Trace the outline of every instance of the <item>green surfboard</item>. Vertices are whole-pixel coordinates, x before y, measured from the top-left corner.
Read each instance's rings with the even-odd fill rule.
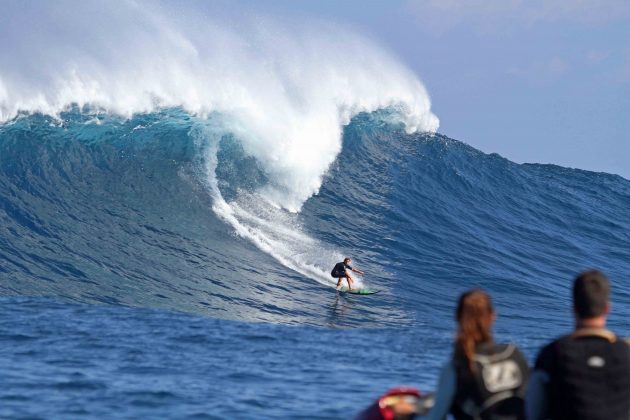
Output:
[[[366,288],[364,288],[348,290],[348,288],[344,286],[338,290],[341,293],[346,293],[360,295],[371,295],[379,292],[381,290],[374,290]]]

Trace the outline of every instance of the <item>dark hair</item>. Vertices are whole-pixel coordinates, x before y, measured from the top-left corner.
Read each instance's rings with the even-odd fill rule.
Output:
[[[352,259],[348,257],[345,257],[343,261],[345,263],[350,260]]]
[[[455,344],[455,356],[459,361],[463,361],[471,372],[474,371],[474,365],[472,361],[475,351],[476,346],[481,343],[492,342],[492,337],[491,328],[494,312],[490,296],[482,290],[474,289],[464,293],[460,296],[456,312],[456,318],[459,324]]]
[[[577,316],[582,319],[592,318],[600,316],[604,314],[608,304],[610,288],[609,281],[603,273],[595,270],[582,273],[576,277],[573,287],[573,299],[574,309]]]

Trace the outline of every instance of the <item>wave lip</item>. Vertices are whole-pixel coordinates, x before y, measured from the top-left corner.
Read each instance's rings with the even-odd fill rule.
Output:
[[[264,165],[271,182],[263,194],[277,205],[294,212],[299,211],[305,200],[319,191],[323,175],[340,152],[342,128],[356,114],[389,107],[397,109],[398,118],[411,131],[436,131],[440,122],[430,109],[430,100],[422,83],[393,57],[363,37],[340,28],[314,21],[292,24],[259,16],[230,25],[215,17],[208,17],[191,6],[174,14],[167,3],[160,9],[143,3],[115,2],[100,4],[66,1],[33,5],[14,3],[8,5],[0,24],[0,34],[6,41],[0,49],[0,121],[9,121],[21,112],[37,112],[57,116],[69,107],[86,105],[128,117],[138,113],[150,113],[161,108],[180,107],[192,114],[206,117],[216,112],[223,114],[229,130],[238,136],[247,152]],[[27,20],[37,23],[36,27],[13,23]]]

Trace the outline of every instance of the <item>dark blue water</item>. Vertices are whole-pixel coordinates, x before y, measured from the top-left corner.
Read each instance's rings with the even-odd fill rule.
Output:
[[[87,418],[117,417],[220,418],[349,418],[389,387],[403,383],[432,390],[440,364],[448,358],[454,326],[453,313],[456,297],[467,288],[482,287],[492,294],[499,316],[495,331],[500,340],[516,341],[532,359],[541,343],[571,328],[569,283],[578,271],[594,267],[604,270],[613,281],[613,311],[609,324],[621,335],[630,336],[630,285],[630,181],[617,176],[546,165],[517,165],[497,155],[488,155],[441,135],[408,134],[374,114],[357,116],[344,130],[342,153],[326,174],[319,194],[311,197],[297,215],[261,203],[256,194],[273,181],[260,162],[245,153],[234,133],[213,131],[216,116],[201,120],[176,109],[125,119],[75,110],[55,119],[38,115],[25,116],[0,126],[0,378],[0,417]],[[341,255],[351,255],[356,265],[367,272],[365,284],[383,291],[375,296],[338,296],[325,274]],[[231,223],[215,206],[223,199],[241,224]]]

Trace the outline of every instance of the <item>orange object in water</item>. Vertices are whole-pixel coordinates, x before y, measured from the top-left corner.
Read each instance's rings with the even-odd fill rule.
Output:
[[[432,404],[432,395],[422,395],[418,389],[411,387],[406,387],[402,386],[391,389],[384,394],[375,402],[358,415],[354,420],[411,420],[417,415],[426,413]]]

